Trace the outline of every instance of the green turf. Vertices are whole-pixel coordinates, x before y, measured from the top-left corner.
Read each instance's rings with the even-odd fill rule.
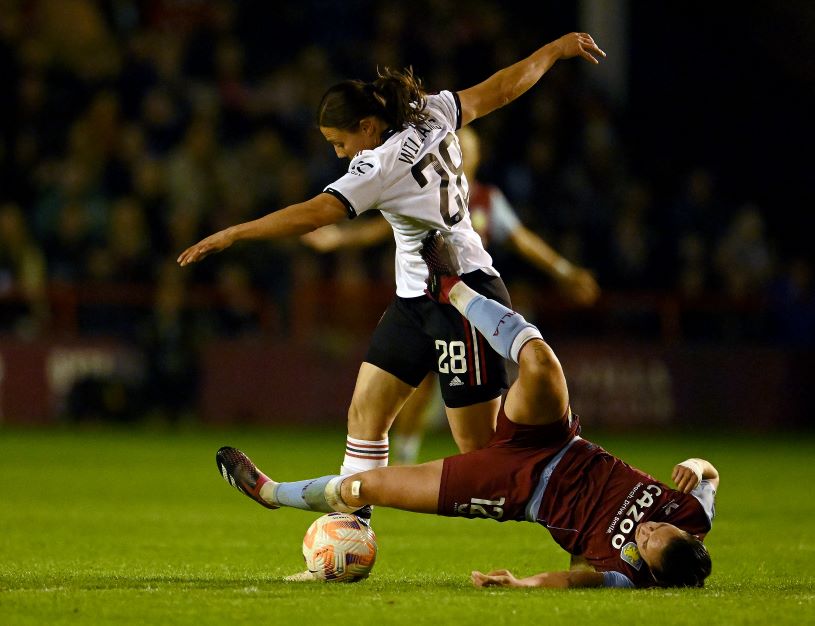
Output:
[[[361,624],[794,624],[815,623],[815,500],[812,496],[815,441],[812,437],[764,438],[603,436],[592,438],[613,452],[665,481],[672,463],[692,455],[707,456],[720,468],[722,479],[714,528],[707,541],[714,560],[714,572],[704,590],[476,590],[469,585],[470,570],[508,567],[519,575],[566,567],[567,559],[543,529],[531,524],[455,520],[377,509],[374,520],[380,546],[379,559],[370,579],[353,585],[281,582],[281,577],[302,569],[299,541],[315,513],[264,510],[226,485],[215,472],[214,451],[223,444],[240,447],[277,479],[296,479],[336,471],[344,435],[339,431],[199,431],[172,433],[94,430],[79,432],[0,430],[0,624],[296,624],[348,623]],[[423,454],[432,458],[451,452],[448,434],[440,434],[428,443]]]

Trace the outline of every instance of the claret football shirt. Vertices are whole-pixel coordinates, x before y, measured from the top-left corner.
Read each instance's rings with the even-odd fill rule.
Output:
[[[668,522],[702,539],[710,529],[714,513],[715,491],[710,482],[703,480],[691,494],[682,494],[610,454],[595,444],[581,439],[574,442],[554,469],[546,484],[536,521],[546,526],[557,543],[571,554],[583,556],[598,572],[616,572],[617,575],[607,577],[606,585],[646,587],[655,585],[652,574],[640,555],[634,539],[636,527],[643,522]]]

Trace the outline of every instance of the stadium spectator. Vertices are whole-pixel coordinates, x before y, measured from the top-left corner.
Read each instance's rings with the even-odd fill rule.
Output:
[[[219,153],[217,149],[216,131],[212,119],[200,118],[191,123],[186,132],[182,144],[170,154],[167,160],[166,178],[170,204],[176,206],[182,204],[204,215],[210,214],[220,199],[218,184],[218,175]]]
[[[715,254],[716,268],[727,293],[738,299],[760,295],[768,284],[772,268],[772,252],[766,239],[764,218],[760,209],[752,204],[746,204],[738,210],[718,244]]]
[[[708,169],[699,165],[694,165],[686,176],[678,181],[680,188],[679,192],[676,196],[668,205],[664,215],[665,223],[663,227],[665,231],[675,233],[681,236],[686,233],[699,233],[711,238],[717,237],[722,229],[721,219],[724,213],[718,195],[717,185],[712,172]],[[709,246],[714,242],[708,239],[705,246]]]
[[[53,233],[49,233],[46,238],[45,251],[47,255],[47,267],[50,280],[64,284],[73,284],[85,280],[88,276],[88,262],[87,255],[94,242],[94,238],[90,226],[90,219],[83,204],[76,202],[67,202],[60,209]]]
[[[198,346],[204,332],[199,320],[189,305],[188,290],[183,277],[171,263],[163,266],[157,278],[153,307],[142,331],[140,342],[144,349],[147,365],[142,397],[152,416],[173,424],[182,423],[194,416],[198,395],[200,359]]]
[[[218,336],[235,338],[255,336],[260,333],[261,325],[258,297],[253,287],[249,273],[244,266],[236,263],[227,263],[216,272],[216,303],[213,319],[213,323]]]
[[[628,181],[621,195],[620,204],[610,229],[607,270],[605,276],[610,285],[617,287],[623,286],[636,289],[642,289],[654,286],[660,268],[655,267],[655,260],[654,250],[657,246],[653,240],[653,232],[648,223],[649,213],[653,209],[650,188],[641,182]]]
[[[133,294],[148,294],[155,279],[155,266],[146,214],[141,204],[133,196],[124,196],[115,200],[111,206],[104,237],[94,241],[87,253],[88,281],[94,283],[96,288],[121,285],[129,286]],[[128,302],[117,298],[113,300],[91,301],[88,306],[82,307],[80,326],[84,332],[99,335],[112,334],[135,341],[139,335],[139,329],[143,324],[150,302]]]
[[[285,205],[282,194],[318,193],[338,167],[324,150],[315,150],[310,106],[317,98],[312,89],[360,69],[359,49],[374,50],[384,66],[399,67],[409,58],[428,79],[429,90],[472,80],[480,67],[485,74],[504,65],[538,35],[512,19],[515,9],[486,5],[476,14],[452,13],[446,3],[382,3],[352,20],[349,12],[330,8],[334,30],[317,29],[307,41],[296,37],[305,16],[325,19],[325,3],[304,2],[286,9],[261,3],[114,2],[34,0],[4,3],[0,29],[0,72],[7,79],[0,93],[0,202],[10,201],[22,207],[29,228],[50,259],[60,255],[50,250],[66,204],[81,205],[95,242],[103,240],[111,208],[121,196],[137,195],[147,212],[156,267],[178,246],[168,242],[170,228],[187,228],[182,245],[220,227],[224,204],[237,205],[257,217],[264,206]],[[500,184],[524,223],[568,256],[594,268],[605,285],[625,292],[633,286],[625,277],[606,283],[608,239],[613,223],[622,221],[620,234],[630,233],[632,221],[618,219],[619,193],[633,179],[644,179],[652,189],[654,204],[639,232],[659,254],[647,286],[671,299],[680,291],[694,302],[679,299],[682,336],[743,337],[723,314],[735,307],[761,308],[762,300],[738,299],[723,291],[715,252],[727,226],[728,168],[713,152],[670,150],[671,159],[654,159],[638,129],[636,73],[631,71],[629,108],[588,87],[569,64],[547,78],[546,89],[534,91],[521,103],[480,122],[485,142],[496,147],[485,155],[484,177]],[[185,138],[202,119],[214,139],[204,208],[199,190],[178,183],[177,155],[186,151]],[[291,296],[292,282],[268,268],[287,268],[293,261],[292,247],[282,247],[268,265],[252,264],[253,279],[284,302]],[[511,288],[516,307],[533,315],[545,309],[529,310],[519,281],[539,278],[513,257],[496,254],[492,262],[516,283]],[[258,167],[242,167],[254,141],[262,133],[275,133],[280,151]],[[782,251],[805,230],[770,224],[765,239],[770,251]],[[594,314],[570,325],[569,333],[595,336],[603,326]],[[751,338],[775,342],[780,334],[760,323],[750,329]],[[199,267],[192,276],[195,286],[213,287],[216,273]],[[770,215],[779,214],[774,195],[755,198]],[[318,278],[333,280],[338,267],[326,262]],[[149,199],[138,189],[143,163]],[[642,331],[651,339],[662,336],[652,323]],[[278,35],[270,41],[266,25],[274,18]],[[430,27],[419,33],[409,27],[419,19]],[[771,263],[765,286],[782,268]],[[376,249],[378,269],[389,251]],[[699,317],[694,329],[689,328],[689,317]],[[98,242],[87,250],[96,259]],[[249,198],[237,200],[236,188]],[[59,319],[74,319],[68,310]],[[337,323],[340,334],[351,332]]]
[[[516,312],[475,292],[455,274],[440,233],[426,241],[423,253],[431,269],[428,283],[431,294],[441,302],[451,304],[487,337],[493,349],[519,364],[519,376],[507,393],[494,437],[486,448],[419,465],[380,468],[348,476],[326,476],[304,481],[276,483],[265,475],[240,451],[226,446],[215,455],[220,474],[237,489],[266,508],[291,507],[320,512],[340,511],[352,513],[364,505],[384,506],[446,516],[536,522],[547,528],[554,540],[572,556],[572,569],[518,578],[507,570],[471,574],[476,587],[701,587],[711,570],[711,559],[702,541],[711,527],[720,475],[711,463],[694,457],[675,465],[671,474],[676,490],[618,459],[597,445],[580,437],[579,419],[571,410],[566,380],[558,358],[537,329]]]
[[[144,208],[134,196],[124,196],[117,199],[111,207],[106,240],[106,246],[109,257],[108,280],[119,283],[129,282],[145,286],[154,281],[155,264],[152,255],[152,245],[147,217]]]
[[[797,254],[785,264],[785,269],[769,287],[769,310],[774,337],[783,345],[796,349],[810,349],[815,346],[815,279],[812,261],[805,255]]]
[[[45,255],[32,237],[20,207],[12,203],[7,203],[0,206],[0,296],[13,296],[0,303],[0,327],[28,337],[35,336],[46,326],[50,317],[50,308],[48,300],[46,262]]]
[[[372,83],[349,79],[328,89],[318,108],[318,126],[338,157],[351,160],[348,173],[311,199],[218,232],[185,249],[177,259],[183,267],[244,239],[271,239],[302,234],[371,209],[380,209],[393,227],[396,243],[397,295],[379,323],[360,371],[348,414],[348,438],[341,473],[347,474],[388,464],[388,431],[399,409],[432,368],[436,368],[455,440],[462,452],[484,446],[493,433],[502,390],[508,385],[503,361],[481,349],[484,343],[453,310],[439,306],[424,297],[426,270],[418,254],[421,240],[431,228],[447,231],[463,262],[466,280],[478,290],[509,303],[507,291],[472,225],[465,204],[467,195],[459,146],[454,131],[518,98],[538,82],[558,60],[579,57],[596,64],[603,53],[586,33],[569,33],[467,90],[428,95],[410,71],[402,73],[386,70]]]

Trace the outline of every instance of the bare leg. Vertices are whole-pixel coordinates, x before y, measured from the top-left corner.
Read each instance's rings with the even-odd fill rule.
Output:
[[[550,346],[540,338],[526,342],[519,353],[519,373],[518,378],[508,391],[504,407],[507,417],[514,422],[524,424],[544,424],[554,422],[562,418],[568,409],[569,399],[565,377],[560,363]]]
[[[364,362],[360,368],[348,415],[348,435],[361,440],[379,440],[385,438],[398,412],[415,389],[391,374],[372,364]]]
[[[467,452],[485,447],[495,432],[497,415],[500,407],[501,397],[466,407],[445,409],[454,439],[461,453]]]
[[[367,504],[382,506],[416,512],[433,514],[437,512],[443,460],[437,460],[425,464],[410,466],[399,466],[380,468],[347,477],[342,483],[341,488],[342,499],[350,508],[361,507]]]

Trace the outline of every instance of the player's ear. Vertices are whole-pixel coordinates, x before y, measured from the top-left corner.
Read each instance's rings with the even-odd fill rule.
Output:
[[[362,118],[359,123],[359,127],[362,133],[367,136],[372,136],[376,131],[376,127],[372,116],[367,116],[369,117]]]

